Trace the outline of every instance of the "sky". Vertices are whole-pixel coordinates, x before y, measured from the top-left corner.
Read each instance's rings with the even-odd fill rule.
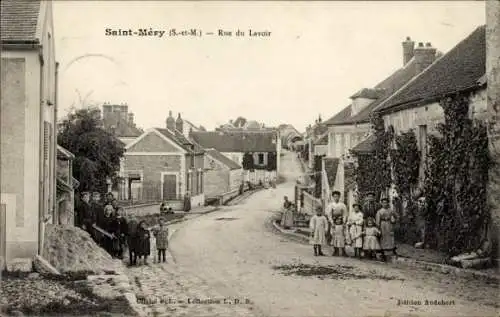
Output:
[[[126,103],[134,114],[137,125],[143,128],[164,127],[169,111],[209,130],[240,116],[272,126],[287,122],[302,131],[320,115],[325,121],[350,103],[349,97],[361,88],[373,87],[403,65],[402,42],[408,35],[416,42],[429,42],[440,51],[446,53],[475,29],[485,23],[485,6],[483,1],[343,2],[246,2],[96,1],[54,1],[53,7],[56,48],[56,57],[60,64],[59,91],[60,114],[64,116],[71,107]],[[150,29],[167,32],[162,36],[106,36],[106,29],[125,30]],[[198,29],[202,36],[168,36],[170,29],[182,30]],[[249,29],[253,32],[271,31],[270,36],[249,36]],[[218,30],[231,31],[233,36],[218,36]],[[244,36],[236,36],[236,30],[244,31]]]

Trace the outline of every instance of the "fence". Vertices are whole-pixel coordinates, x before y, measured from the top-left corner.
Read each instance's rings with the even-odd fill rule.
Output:
[[[132,204],[160,202],[163,200],[170,200],[174,201],[183,199],[184,195],[177,190],[177,193],[162,196],[163,187],[161,183],[132,183],[131,192],[132,193],[128,193],[128,188],[122,188],[118,190],[118,200],[125,206]]]
[[[311,215],[315,214],[315,211],[318,206],[324,207],[322,202],[321,199],[316,198],[312,195],[309,193],[304,191],[303,194],[303,206],[301,212],[304,213]]]

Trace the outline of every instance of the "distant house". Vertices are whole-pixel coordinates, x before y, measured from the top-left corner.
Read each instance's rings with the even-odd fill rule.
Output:
[[[43,235],[45,223],[54,221],[56,210],[56,154],[57,78],[58,64],[55,59],[55,50],[52,5],[52,1],[24,1],[4,0],[0,2],[1,56],[1,67],[0,166],[1,183],[0,238],[0,269],[13,258],[31,258],[43,251]]]
[[[241,165],[227,157],[215,149],[206,149],[205,162],[205,169],[204,186],[206,199],[213,198],[226,193],[233,192],[237,194],[243,179],[243,170]]]
[[[130,112],[127,104],[113,105],[106,103],[103,106],[103,121],[105,129],[110,132],[114,135],[121,141],[125,144],[130,143],[143,133],[143,131],[137,127],[134,121],[134,114]]]
[[[355,199],[356,184],[353,178],[354,163],[350,153],[353,148],[367,139],[371,133],[370,117],[375,109],[395,93],[438,59],[440,56],[436,49],[428,42],[425,46],[422,42],[416,47],[414,42],[409,37],[402,43],[403,51],[403,67],[397,70],[378,84],[373,88],[363,88],[351,96],[352,103],[324,123],[328,126],[328,142],[327,157],[341,159],[336,172],[339,179],[334,182],[338,187],[326,189],[328,191],[337,190],[341,192],[344,200],[350,208]],[[326,170],[323,177],[326,177],[334,172]],[[323,181],[323,184],[327,185],[332,182]],[[324,198],[329,200],[329,195]]]
[[[57,145],[57,186],[56,199],[57,197],[56,215],[57,223],[70,225],[74,224],[74,191],[79,186],[79,182],[72,177],[73,171],[72,163],[75,157],[73,154],[61,146]]]
[[[305,141],[307,145],[308,154],[305,158],[307,162],[309,169],[313,169],[314,163],[317,156],[324,156],[327,154],[328,146],[328,127],[322,120],[320,115],[314,125],[310,125],[310,126],[306,128],[306,136]]]
[[[186,193],[190,193],[192,206],[199,206],[204,205],[204,159],[205,151],[198,145],[190,141],[181,133],[183,125],[182,119],[176,121],[170,112],[166,122],[166,128],[153,128],[146,131],[140,136],[126,146],[125,156],[121,164],[120,173],[122,180],[120,195],[124,199],[129,199],[149,201],[179,201],[183,199]]]
[[[323,156],[327,154],[328,144],[328,133],[324,133],[324,134],[320,136],[318,140],[314,142],[313,151],[313,155],[316,156]]]
[[[303,139],[303,137],[300,132],[291,125],[283,124],[285,125],[281,125],[278,127],[279,135],[280,139],[281,137],[281,143],[283,147],[287,149],[291,149],[291,146],[293,142],[298,141]]]
[[[213,148],[225,155],[225,156],[241,165],[245,171],[244,176],[244,181],[249,181],[255,183],[276,177],[279,170],[280,143],[277,131],[246,132],[232,131],[234,132],[213,131],[209,132],[192,132],[190,136],[192,140],[199,144],[204,148]]]

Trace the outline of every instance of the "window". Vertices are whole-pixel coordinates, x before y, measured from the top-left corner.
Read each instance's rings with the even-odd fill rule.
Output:
[[[191,192],[191,171],[189,171],[187,177],[186,188],[186,192],[192,193]]]
[[[198,183],[198,187],[197,191],[199,195],[200,194],[202,193],[202,171],[198,171],[198,178],[197,176]]]
[[[264,155],[265,154],[261,153],[259,154],[258,155],[258,164],[260,165],[264,165]]]
[[[202,170],[200,173],[200,193],[203,193],[204,192],[203,183],[204,174]]]

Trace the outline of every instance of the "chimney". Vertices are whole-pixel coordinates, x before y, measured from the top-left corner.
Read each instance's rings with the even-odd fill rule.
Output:
[[[181,117],[181,115],[182,114],[178,113],[178,117],[175,124],[177,130],[181,133],[183,133],[183,121]]]
[[[431,43],[427,42],[425,46],[421,41],[414,50],[414,54],[416,66],[416,74],[418,74],[428,67],[429,66],[435,61],[436,57],[436,48],[432,47]]]
[[[134,126],[134,114],[132,113],[128,113],[128,123],[130,126]]]
[[[128,105],[127,105],[123,103],[120,106],[120,118],[124,121],[126,122],[128,118],[127,119],[128,109]]]
[[[405,65],[413,58],[414,54],[414,50],[415,42],[411,40],[410,36],[409,38],[408,36],[404,42],[402,42],[403,50],[403,65]]]
[[[171,131],[174,131],[175,129],[176,124],[175,120],[172,115],[172,111],[169,111],[169,116],[166,120],[166,128]]]

